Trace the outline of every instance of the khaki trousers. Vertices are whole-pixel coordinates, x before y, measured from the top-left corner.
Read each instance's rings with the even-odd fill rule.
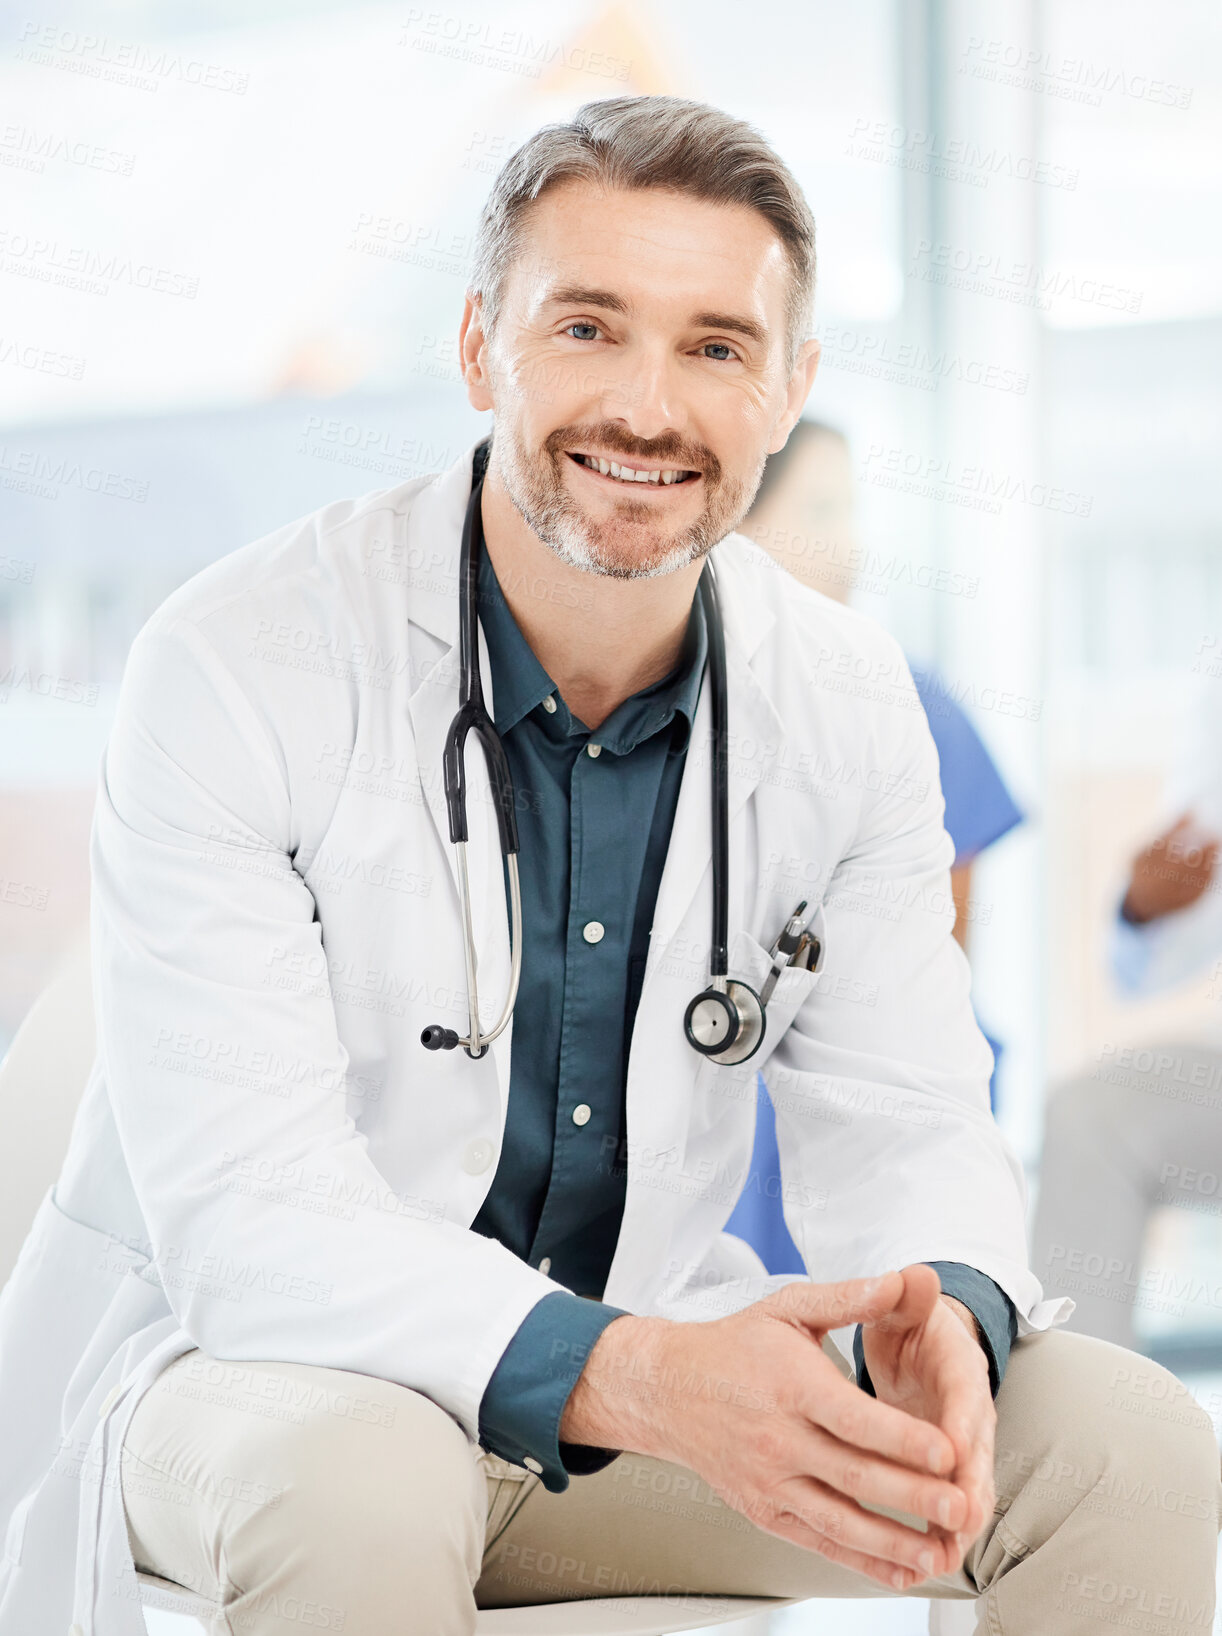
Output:
[[[216,1599],[209,1636],[303,1636],[306,1631],[343,1631],[346,1636],[470,1636],[478,1609],[626,1595],[756,1595],[789,1599],[888,1595],[873,1582],[755,1527],[682,1466],[627,1453],[596,1475],[573,1477],[565,1493],[549,1494],[537,1477],[472,1445],[451,1416],[422,1394],[370,1376],[297,1364],[220,1362],[197,1350],[178,1358],[149,1389],[134,1413],[123,1448],[121,1479],[135,1566]],[[1163,1636],[1207,1636],[1212,1629],[1216,1549],[1222,1511],[1218,1448],[1210,1419],[1169,1372],[1104,1340],[1054,1330],[1017,1341],[997,1402],[996,1512],[957,1575],[919,1586],[915,1594],[976,1599],[977,1631],[1000,1636],[1141,1630]]]

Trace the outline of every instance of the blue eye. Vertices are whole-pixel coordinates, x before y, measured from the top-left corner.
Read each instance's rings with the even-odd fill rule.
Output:
[[[598,331],[598,327],[592,323],[584,321],[578,321],[567,326],[566,332],[570,332],[577,329],[582,329],[592,331],[596,334]],[[577,339],[592,339],[592,336],[578,336]]]
[[[722,353],[726,354],[726,359],[719,358],[714,361],[726,361],[734,356],[731,348],[726,343],[705,343],[705,351],[709,348],[718,348]]]

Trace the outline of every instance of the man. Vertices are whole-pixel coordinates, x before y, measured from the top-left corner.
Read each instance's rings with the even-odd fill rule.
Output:
[[[984,1596],[992,1628],[1058,1636],[1123,1596],[1185,1630],[1211,1604],[1220,1474],[1209,1421],[1179,1390],[1175,1419],[1150,1419],[1125,1352],[1063,1333],[1024,1260],[1021,1173],[988,1115],[987,1064],[946,902],[949,859],[933,750],[897,648],[869,622],[796,588],[732,533],[812,386],[813,223],[793,178],[755,131],[711,108],[664,97],[595,102],[525,143],[494,184],[459,333],[467,393],[496,429],[441,477],[331,507],[219,561],[174,594],[136,639],[103,771],[93,852],[99,1055],[60,1183],[44,1204],[9,1293],[0,1407],[17,1453],[0,1633],[17,1636],[71,1617],[88,1636],[136,1633],[132,1567],[212,1596],[216,1630],[470,1633],[477,1608],[633,1591]],[[459,534],[474,492],[486,550],[479,659],[517,789],[524,922],[518,1015],[485,1056],[423,1051],[421,1029],[465,1021],[469,977],[440,767],[457,696]],[[779,975],[756,1057],[732,1069],[691,1049],[682,1019],[707,980],[713,903],[707,625],[695,588],[711,551],[719,571],[728,682],[729,972],[759,989],[795,900],[785,859],[809,863],[820,955]],[[781,1141],[808,1278],[774,1280],[723,1227],[750,1153],[756,1066],[788,1108]],[[468,759],[470,905],[488,1030],[511,975],[490,784],[477,753]],[[973,1269],[979,1314],[941,1295],[932,1259]],[[53,1347],[28,1333],[56,1294],[78,1315]],[[879,879],[899,891],[900,918],[882,924],[853,898]],[[837,1344],[861,1325],[862,1383],[846,1378]],[[1022,1339],[991,1326],[1004,1296]],[[1115,1520],[1114,1480],[1138,1495]]]
[[[1173,1269],[1143,1265],[1142,1253],[1150,1218],[1159,1206],[1215,1212],[1222,1164],[1222,1044],[1216,1011],[1193,1037],[1148,1043],[1126,1039],[1108,1043],[1092,1073],[1058,1086],[1049,1101],[1033,1235],[1034,1265],[1049,1285],[1074,1296],[1074,1329],[1128,1346],[1134,1343],[1134,1314],[1144,1306],[1163,1312],[1183,1301],[1184,1281]],[[1134,996],[1154,995],[1199,974],[1222,957],[1222,901],[1217,874],[1218,843],[1222,832],[1222,687],[1205,667],[1165,802],[1172,821],[1135,858],[1111,927],[1110,962],[1118,988]]]

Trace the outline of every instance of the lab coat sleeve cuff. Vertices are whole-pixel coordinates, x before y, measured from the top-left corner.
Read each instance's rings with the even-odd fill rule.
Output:
[[[1005,1373],[1011,1347],[1017,1335],[1017,1313],[1013,1303],[994,1281],[974,1268],[955,1262],[934,1261],[929,1263],[939,1275],[943,1293],[958,1300],[973,1313],[981,1332],[981,1343],[988,1359],[991,1395],[996,1398]],[[858,1385],[871,1396],[876,1395],[865,1364],[861,1325],[854,1332],[853,1351]]]
[[[623,1452],[559,1441],[559,1427],[567,1401],[600,1334],[617,1317],[629,1315],[625,1310],[558,1289],[540,1299],[515,1332],[485,1388],[479,1411],[479,1435],[482,1446],[513,1464],[540,1468],[542,1483],[552,1493],[566,1490],[570,1475],[588,1475],[603,1469]]]

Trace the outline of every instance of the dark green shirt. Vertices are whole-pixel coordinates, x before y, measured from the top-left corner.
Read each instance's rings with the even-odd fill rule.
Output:
[[[488,647],[494,724],[504,745],[515,787],[523,918],[523,963],[514,1019],[506,1128],[497,1173],[472,1229],[500,1241],[575,1293],[553,1292],[531,1310],[491,1378],[480,1408],[480,1442],[518,1465],[534,1461],[549,1488],[564,1489],[568,1473],[587,1473],[607,1465],[616,1452],[558,1443],[558,1421],[592,1344],[622,1309],[600,1302],[622,1221],[626,1187],[625,1093],[628,1050],[648,952],[650,930],[705,664],[706,631],[701,598],[694,598],[681,656],[672,673],[622,702],[594,733],[573,716],[521,633],[485,553],[481,560],[479,614]]]

